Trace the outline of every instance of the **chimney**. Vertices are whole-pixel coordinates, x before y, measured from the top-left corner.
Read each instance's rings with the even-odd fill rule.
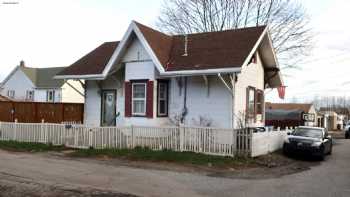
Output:
[[[22,59],[20,62],[20,67],[25,67],[25,63]]]
[[[184,50],[184,54],[181,56],[188,56],[188,36],[186,33],[185,37]]]

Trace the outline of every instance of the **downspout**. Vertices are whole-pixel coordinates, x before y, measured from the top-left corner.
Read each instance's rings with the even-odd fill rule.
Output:
[[[185,120],[185,118],[188,112],[187,105],[187,77],[184,77],[185,82],[184,85],[184,99],[182,112],[181,117],[181,123],[184,124]]]
[[[231,91],[232,97],[232,126],[233,130],[235,127],[235,98],[236,82],[236,73],[233,73],[231,78],[231,76],[230,76],[232,87],[232,93]]]

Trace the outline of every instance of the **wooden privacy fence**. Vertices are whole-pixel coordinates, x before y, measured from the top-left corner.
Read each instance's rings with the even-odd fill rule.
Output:
[[[68,122],[83,123],[84,104],[76,103],[52,103],[30,102],[20,102],[4,101],[0,101],[0,121],[7,122],[15,122],[16,119],[18,122],[27,123],[39,123],[43,121],[51,123],[57,123]]]
[[[250,155],[252,145],[251,143],[252,133],[250,129],[238,129],[240,130],[196,127],[141,127],[137,126],[121,127],[90,127],[83,125],[71,125],[44,123],[39,124],[35,123],[16,123],[0,122],[0,140],[11,140],[23,142],[30,142],[51,143],[55,145],[64,145],[68,147],[85,149],[91,147],[98,149],[108,148],[127,149],[138,147],[147,147],[153,150],[161,150],[165,149],[177,151],[187,151],[212,155],[232,156],[237,155]]]

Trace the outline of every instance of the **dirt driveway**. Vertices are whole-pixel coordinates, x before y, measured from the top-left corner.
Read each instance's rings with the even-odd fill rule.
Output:
[[[153,197],[158,196],[182,197],[199,196],[236,196],[257,196],[261,197],[280,196],[329,196],[344,197],[350,195],[350,140],[337,140],[334,149],[334,153],[323,162],[305,161],[297,162],[292,168],[302,168],[298,173],[290,174],[287,169],[281,168],[252,169],[236,172],[234,170],[230,173],[207,173],[203,171],[184,171],[177,169],[171,171],[149,166],[128,166],[122,163],[106,161],[98,161],[90,159],[74,159],[44,154],[11,153],[4,151],[0,151],[0,196],[64,196],[128,196],[132,195]],[[288,171],[285,175],[278,172]]]

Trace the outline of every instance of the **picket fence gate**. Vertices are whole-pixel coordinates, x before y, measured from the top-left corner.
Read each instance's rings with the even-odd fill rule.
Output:
[[[68,147],[82,149],[92,148],[99,149],[115,148],[116,149],[131,149],[137,147],[147,147],[153,150],[161,150],[186,151],[214,155],[230,156],[241,155],[249,155],[251,151],[252,147],[251,141],[252,137],[252,133],[250,129],[225,129],[201,127],[189,127],[185,126],[173,127],[150,127],[138,126],[116,127],[92,127],[84,125],[53,124],[51,123],[26,123],[0,122],[0,140],[10,140],[22,142],[27,142],[50,143],[54,145],[64,145]]]

